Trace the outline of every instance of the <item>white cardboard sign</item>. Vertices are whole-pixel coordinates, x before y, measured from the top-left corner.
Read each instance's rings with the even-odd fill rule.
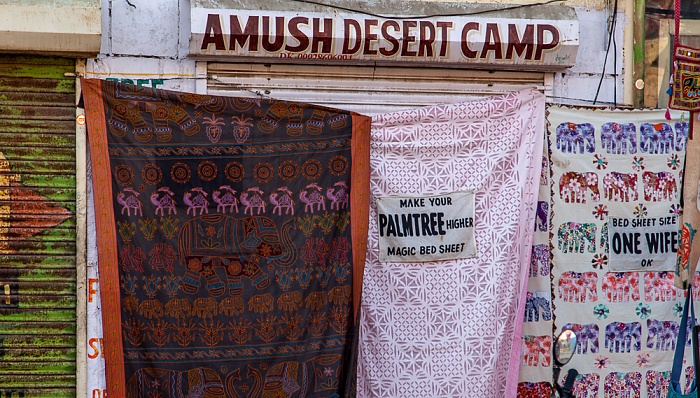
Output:
[[[377,200],[380,262],[424,262],[473,258],[477,255],[474,233],[474,200],[475,196],[473,191],[461,191],[442,195],[424,196],[382,197]]]

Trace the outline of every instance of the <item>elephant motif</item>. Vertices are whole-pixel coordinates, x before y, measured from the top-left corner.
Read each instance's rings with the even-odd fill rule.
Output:
[[[249,389],[243,390],[246,397],[253,398],[269,397],[290,398],[305,398],[311,396],[333,396],[332,391],[337,390],[344,358],[339,354],[324,354],[305,362],[297,362],[293,361],[281,362],[268,368],[264,377],[260,371],[248,365],[247,378],[253,380],[252,385],[246,384]],[[240,380],[240,373],[238,369],[226,376],[226,390],[228,398],[240,398],[236,385],[236,381]]]
[[[179,371],[156,368],[143,368],[137,370],[128,381],[126,389],[126,396],[135,398],[158,397],[190,397],[213,398],[227,398],[221,378],[215,370],[207,368],[196,368],[185,371]]]
[[[582,173],[570,171],[565,173],[560,177],[559,188],[560,197],[567,203],[579,203],[586,204],[587,192],[590,188],[591,194],[591,200],[595,202],[600,200],[600,194],[598,184],[598,175],[593,172],[588,172]]]
[[[219,304],[219,313],[227,316],[240,315],[244,312],[244,305],[243,300],[239,297],[227,297],[222,300]]]
[[[117,201],[122,207],[121,214],[123,215],[124,211],[127,211],[127,216],[131,216],[131,210],[134,209],[134,215],[143,215],[142,208],[142,204],[138,197],[140,194],[136,191],[131,188],[126,188],[121,192],[117,193]],[[129,193],[128,198],[125,193]]]
[[[638,201],[637,180],[637,174],[633,173],[627,174],[616,172],[610,172],[605,175],[603,179],[604,190],[606,198],[612,201],[623,202]]]
[[[670,150],[675,148],[674,133],[670,125],[666,123],[658,123],[654,124],[648,123],[643,123],[640,127],[640,148],[641,152],[652,154],[668,154]]]
[[[523,338],[523,346],[522,353],[523,351],[522,364],[528,366],[542,366],[546,367],[550,366],[551,360],[551,355],[552,337],[548,335],[537,336],[525,335]]]
[[[538,201],[537,204],[535,224],[535,231],[539,230],[543,232],[547,232],[548,222],[547,224],[549,206],[548,202],[542,201]]]
[[[280,232],[273,220],[262,216],[253,216],[245,218],[235,218],[225,215],[216,214],[200,216],[184,223],[179,236],[179,247],[180,261],[187,267],[180,287],[187,293],[195,293],[201,285],[200,278],[206,279],[206,288],[211,296],[221,296],[227,286],[232,296],[239,296],[243,291],[242,276],[248,277],[256,288],[263,289],[270,285],[270,280],[260,267],[259,262],[266,258],[268,265],[289,266],[297,260],[297,252],[290,236],[290,231],[294,229],[294,220],[287,221],[282,227]],[[226,273],[227,285],[223,283],[215,271],[216,267],[223,267]]]
[[[588,272],[580,273],[572,271],[566,271],[560,276],[558,284],[559,296],[566,302],[586,303],[587,297],[593,302],[597,301],[597,285],[598,277],[596,272]]]
[[[549,397],[551,393],[552,388],[550,383],[546,382],[519,382],[517,389],[517,397],[522,398],[534,398]]]
[[[687,141],[689,133],[689,124],[684,121],[682,122],[676,122],[674,125],[676,134],[675,145],[675,150],[679,152],[685,151]]]
[[[263,116],[258,124],[258,128],[265,134],[270,134],[278,127],[280,120],[287,118],[286,131],[289,136],[297,136],[301,135],[303,127],[302,118],[305,105],[296,102],[276,101]]]
[[[166,304],[165,309],[165,314],[174,318],[181,318],[186,319],[191,315],[192,307],[190,303],[187,299],[172,299]]]
[[[662,271],[664,272],[648,272],[644,273],[644,297],[646,301],[675,301],[679,295],[682,295],[682,291],[674,286],[674,273],[672,272]]]
[[[635,372],[624,373],[618,372],[612,372],[605,377],[604,382],[604,393],[605,398],[640,398],[641,378],[641,372]]]
[[[155,95],[149,95],[142,91],[143,89],[137,86],[124,85],[116,87],[115,98],[120,100],[113,105],[113,110],[107,123],[110,133],[118,137],[124,137],[130,130],[139,142],[149,142],[155,133],[158,142],[168,142],[172,137],[172,130],[168,123],[172,122],[179,126],[185,135],[191,136],[199,132],[200,127],[182,107],[176,105],[169,100],[165,100],[161,90],[154,90]],[[152,120],[155,130],[151,128],[145,120]]]
[[[161,302],[157,300],[144,300],[139,306],[139,314],[144,317],[148,319],[155,318],[159,318],[164,315],[163,306]]]
[[[608,348],[612,354],[612,352],[625,352],[629,353],[631,349],[638,352],[641,348],[641,323],[637,322],[626,323],[618,322],[612,322],[606,326],[605,335],[605,348]]]
[[[666,321],[651,319],[647,319],[648,335],[646,344],[647,348],[652,349],[652,348],[658,351],[670,351],[675,350],[676,342],[678,338],[679,328],[678,322],[674,321]],[[656,344],[654,344],[654,340],[656,340]]]
[[[644,185],[644,197],[645,201],[659,202],[660,201],[669,201],[676,198],[678,195],[678,189],[676,179],[672,173],[664,171],[656,173],[646,171],[643,173],[642,177]]]
[[[647,396],[650,398],[667,398],[670,378],[670,371],[658,371],[650,370],[646,372],[646,380]]]
[[[557,148],[566,153],[582,154],[587,152],[592,154],[595,150],[595,130],[592,124],[588,123],[579,124],[568,122],[560,124],[556,129],[556,140]]]
[[[573,396],[580,398],[598,398],[600,375],[593,373],[589,373],[587,374],[579,374],[574,382],[572,390]],[[562,386],[566,381],[567,375],[565,375],[562,380]],[[539,398],[546,397],[543,396]]]
[[[608,224],[607,222],[603,223],[603,224],[601,228],[600,245],[600,249],[601,249],[603,253],[609,253],[609,233]]]
[[[609,122],[601,125],[601,144],[606,150],[608,154],[633,154],[637,152],[636,131],[636,126],[632,123],[622,124],[614,122]]]
[[[532,248],[530,266],[530,272],[529,276],[534,277],[538,276],[538,268],[539,270],[539,275],[544,276],[548,276],[550,272],[550,249],[549,244],[540,244],[536,245],[533,245]]]
[[[274,300],[273,296],[268,293],[264,293],[266,294],[256,295],[250,298],[248,302],[248,309],[256,313],[271,312],[274,308]]]
[[[210,319],[217,315],[218,304],[214,298],[200,298],[195,299],[193,303],[191,314],[203,319],[210,318]]]
[[[640,300],[639,281],[639,274],[636,272],[631,272],[627,273],[623,272],[607,272],[603,278],[601,289],[609,302],[629,302],[630,298],[634,301]]]
[[[547,321],[551,320],[551,310],[549,296],[549,292],[540,291],[535,292],[527,292],[524,317],[524,321],[527,322],[539,321],[540,309],[542,312],[542,319]]]
[[[690,223],[686,222],[681,227],[679,234],[680,241],[678,245],[676,261],[676,269],[679,274],[684,270],[688,270],[691,249],[694,236],[697,232]],[[693,292],[694,294],[698,291],[694,288]],[[697,278],[696,274],[695,278]]]
[[[584,325],[573,323],[567,323],[562,327],[562,331],[571,330],[575,332],[577,337],[576,354],[587,354],[589,345],[590,342],[590,353],[599,353],[599,328],[597,324],[593,323]]]
[[[589,253],[594,253],[596,244],[596,235],[597,227],[595,223],[588,223],[566,222],[560,225],[558,231],[558,248],[563,253],[583,253],[587,245]]]

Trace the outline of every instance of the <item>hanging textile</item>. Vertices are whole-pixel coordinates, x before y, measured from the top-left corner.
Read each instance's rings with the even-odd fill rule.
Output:
[[[681,234],[675,274],[675,286],[683,289],[693,282],[693,276],[696,272],[697,265],[700,260],[700,239],[698,239],[697,232],[700,228],[700,204],[698,198],[700,175],[700,123],[696,121],[690,125],[693,130],[687,144],[682,193],[683,199],[683,206],[682,215],[679,219],[679,227]],[[692,113],[691,118],[697,118],[700,113]]]
[[[689,123],[680,120],[681,112],[671,112],[672,120],[665,120],[664,111],[625,111],[580,109],[552,106],[547,111],[551,168],[551,237],[554,317],[557,333],[565,329],[575,330],[579,338],[574,357],[562,373],[571,366],[581,374],[573,386],[576,397],[665,397],[682,308],[683,292],[674,287],[674,273],[678,243],[677,216],[680,212],[680,186]]]
[[[372,170],[369,245],[362,299],[360,349],[358,364],[358,397],[512,397],[516,394],[525,290],[540,174],[542,141],[544,128],[544,95],[534,90],[525,91],[451,105],[442,105],[381,115],[373,119],[371,145]],[[412,224],[401,218],[392,231],[390,217],[378,212],[375,200],[388,197],[404,198],[403,211],[421,222]],[[477,245],[474,256],[441,261],[428,261],[431,255],[449,252],[458,256],[470,247],[471,231]],[[404,235],[408,242],[431,242],[426,244],[382,247],[382,235]],[[464,241],[456,246],[435,244],[435,234],[451,238],[452,233],[465,232]],[[399,258],[410,257],[413,251],[424,256],[417,262],[380,262],[380,248],[389,256]],[[465,216],[455,219],[441,218],[440,213],[447,214],[450,204],[465,205]],[[440,209],[429,214],[423,208]]]
[[[551,391],[552,371],[551,349],[553,324],[551,301],[549,215],[550,194],[549,179],[549,157],[547,151],[545,138],[543,148],[541,174],[534,226],[534,233],[532,249],[530,257],[525,307],[523,319],[523,341],[518,388],[518,397],[531,398],[549,397]],[[547,134],[543,128],[542,135]]]
[[[88,125],[94,185],[108,395],[118,397],[186,396],[229,397],[288,395],[315,397],[343,396],[347,380],[347,364],[365,257],[369,179],[369,118],[348,112],[298,103],[250,98],[230,98],[172,92],[97,80],[83,80],[83,93]]]

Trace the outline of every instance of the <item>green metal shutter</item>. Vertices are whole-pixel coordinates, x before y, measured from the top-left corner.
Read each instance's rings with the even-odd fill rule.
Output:
[[[76,237],[75,85],[75,59],[0,55],[0,151],[6,160],[0,155],[0,397],[74,397],[76,393]]]

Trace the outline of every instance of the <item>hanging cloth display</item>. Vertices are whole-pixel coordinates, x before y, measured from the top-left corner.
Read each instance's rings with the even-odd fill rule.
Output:
[[[669,102],[669,108],[680,110],[696,111],[700,110],[700,50],[680,44],[679,40],[680,30],[680,0],[675,0],[674,7],[674,22],[675,26],[673,62],[673,71]]]

